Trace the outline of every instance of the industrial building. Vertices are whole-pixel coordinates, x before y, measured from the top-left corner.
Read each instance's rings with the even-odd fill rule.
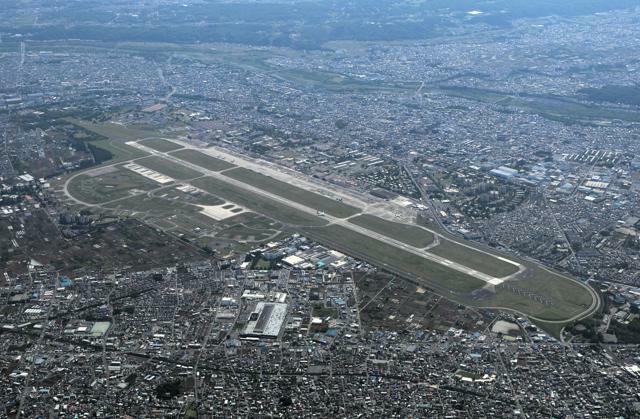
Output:
[[[287,304],[281,303],[273,303],[259,302],[252,313],[250,314],[249,319],[242,333],[242,337],[248,337],[270,339],[276,339],[279,335],[286,318],[287,310]]]

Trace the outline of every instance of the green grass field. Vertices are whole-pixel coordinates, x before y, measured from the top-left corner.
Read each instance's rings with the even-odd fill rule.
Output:
[[[344,252],[361,258],[384,268],[390,268],[419,277],[427,285],[440,291],[447,290],[457,294],[466,294],[483,287],[486,282],[446,267],[414,254],[337,225],[332,225],[321,228],[303,228],[304,233],[313,239]],[[447,293],[448,298],[454,295]]]
[[[385,91],[391,91],[414,90],[419,87],[419,83],[413,82],[391,82],[371,81],[363,80],[337,73],[325,71],[312,71],[297,69],[289,69],[285,70],[276,70],[280,76],[297,83],[312,85],[329,91],[348,92],[357,92],[361,93]]]
[[[89,121],[81,120],[73,118],[65,118],[66,121],[85,129],[106,137],[110,139],[126,141],[136,140],[149,137],[159,137],[164,135],[156,131],[139,129],[126,126],[111,122],[94,123]]]
[[[587,105],[577,102],[570,98],[555,97],[550,95],[530,95],[526,97],[516,96],[506,93],[469,87],[441,87],[437,90],[448,95],[482,102],[497,103],[507,106],[513,106],[532,113],[537,113],[545,117],[555,117],[573,121],[585,121],[618,119],[631,122],[640,122],[640,113],[608,104],[601,104]]]
[[[175,228],[175,224],[165,219],[156,219],[152,220],[146,220],[144,221],[156,228],[163,230],[170,230],[173,228]]]
[[[584,311],[593,302],[590,293],[578,283],[525,261],[526,271],[516,279],[499,286],[492,292],[483,281],[388,244],[337,225],[328,226],[326,219],[297,209],[219,179],[204,176],[196,170],[156,156],[139,158],[137,163],[176,179],[194,179],[190,183],[203,191],[188,194],[171,187],[160,188],[160,184],[121,167],[112,172],[108,167],[93,177],[86,174],[77,175],[69,184],[69,192],[76,198],[91,204],[99,204],[116,200],[106,206],[115,213],[135,216],[174,233],[197,235],[210,234],[223,240],[260,241],[269,239],[287,226],[331,247],[418,282],[455,301],[478,307],[496,307],[516,310],[543,320],[564,320]],[[327,197],[234,165],[195,150],[184,149],[169,152],[174,156],[201,167],[216,171],[230,169],[224,174],[254,187],[338,217],[348,217],[359,213],[358,209]],[[517,272],[516,266],[491,256],[500,254],[492,249],[487,254],[445,239],[429,252],[493,276],[504,276]],[[370,215],[359,215],[350,222],[416,247],[424,247],[433,242],[433,234],[420,228],[386,220]],[[225,201],[234,203],[256,213],[244,213],[219,222],[200,213],[197,205],[219,205]],[[117,159],[137,158],[148,154],[115,140],[99,140],[91,143],[109,148]],[[92,127],[98,134],[110,134],[110,138],[135,134],[110,126]],[[128,198],[134,189],[141,191],[156,189],[154,198],[143,194]]]
[[[156,192],[155,196],[172,201],[179,201],[195,205],[220,205],[225,203],[225,201],[217,197],[203,191],[198,191],[191,193],[184,192],[174,187],[170,187]]]
[[[185,161],[212,171],[220,171],[232,168],[237,166],[230,163],[201,152],[194,150],[186,149],[168,153],[173,156]]]
[[[198,212],[194,212],[192,213],[186,213],[176,214],[169,217],[168,220],[172,222],[176,225],[178,230],[181,230],[192,235],[196,234],[197,235],[204,233],[209,233],[216,229],[216,221]]]
[[[130,146],[123,143],[111,140],[99,140],[97,141],[91,141],[91,144],[97,147],[110,152],[114,156],[105,164],[112,164],[123,161],[144,157],[149,155],[147,152]]]
[[[428,252],[445,258],[464,265],[480,272],[497,277],[503,277],[517,272],[518,268],[514,265],[487,254],[456,243],[450,240],[442,239],[439,245],[429,250]]]
[[[216,235],[217,238],[228,240],[254,242],[272,240],[277,234],[281,234],[282,224],[264,216],[250,212],[245,212],[219,222],[221,230]]]
[[[261,189],[265,191],[318,210],[323,211],[335,217],[344,218],[354,215],[361,211],[357,208],[343,203],[336,200],[289,184],[244,168],[238,168],[225,172],[225,175],[242,182]]]
[[[555,321],[567,319],[582,312],[590,306],[592,298],[589,292],[579,284],[535,265],[525,262],[528,268],[521,279],[506,282],[504,286],[497,286],[494,292],[486,290],[479,291],[485,286],[485,282],[465,274],[440,265],[387,244],[336,225],[326,227],[302,229],[303,234],[330,247],[367,261],[382,268],[405,275],[409,278],[420,282],[446,297],[470,306],[483,307],[493,307],[511,309],[545,320]]]
[[[103,139],[90,141],[91,144],[109,152],[114,156],[107,162],[110,164],[137,158],[148,156],[147,152],[125,144],[121,139],[136,139],[135,133],[140,133],[143,131],[130,130],[122,126],[114,124],[96,124],[86,121],[66,117],[66,121],[86,130],[93,132],[105,138]],[[123,138],[119,134],[127,134]],[[147,136],[152,132],[146,132]]]
[[[133,216],[137,218],[167,231],[179,230],[192,236],[197,236],[203,234],[212,234],[219,228],[218,223],[214,220],[201,213],[199,207],[176,200],[169,200],[157,197],[150,197],[146,195],[140,195],[109,203],[104,206],[117,214],[122,215]]]
[[[246,226],[251,228],[258,229],[273,229],[278,230],[282,228],[281,224],[261,215],[250,213],[245,213],[227,220],[237,220]],[[242,219],[242,221],[238,220]]]
[[[160,186],[155,182],[128,170],[120,168],[119,170],[92,177],[86,174],[82,174],[72,179],[68,185],[68,189],[72,196],[84,202],[92,204],[99,204],[129,196],[132,189],[147,191]]]
[[[505,307],[518,310],[544,320],[560,320],[571,317],[580,313],[590,306],[593,296],[580,284],[530,262],[525,261],[523,264],[528,268],[517,280],[508,281],[502,286],[496,288],[496,294],[492,297],[475,304],[479,306]],[[511,288],[525,291],[542,296],[549,301],[545,305],[515,292]]]
[[[150,197],[145,194],[116,201],[105,205],[105,207],[120,210],[125,210],[133,212],[143,212],[147,215],[160,216],[166,217],[178,213],[194,213],[199,211],[198,207],[177,201],[168,201],[164,199],[155,197]]]
[[[144,140],[138,142],[145,146],[161,152],[168,152],[177,150],[183,148],[183,146],[167,140],[159,138],[152,138]]]
[[[348,220],[349,222],[387,236],[415,247],[422,248],[433,242],[434,237],[432,233],[419,227],[390,221],[368,214],[363,214]]]
[[[237,241],[247,241],[258,242],[266,240],[278,233],[278,230],[261,230],[250,228],[241,224],[235,225],[225,229],[216,234],[216,237],[226,239]]]
[[[226,224],[227,228],[237,224],[241,224],[254,229],[261,230],[269,230],[273,229],[278,230],[282,228],[282,224],[278,222],[259,214],[251,212],[245,212],[226,219],[220,222],[222,224]]]
[[[263,214],[285,224],[301,226],[321,226],[327,223],[324,219],[309,214],[272,200],[252,193],[228,183],[211,177],[204,177],[192,181],[191,184],[212,194],[219,197],[245,207],[258,213]]]
[[[174,179],[181,180],[197,178],[203,175],[203,174],[190,168],[158,156],[150,156],[136,161],[135,163],[161,173]]]

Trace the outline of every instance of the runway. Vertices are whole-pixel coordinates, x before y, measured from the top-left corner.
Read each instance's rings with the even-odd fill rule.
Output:
[[[316,184],[272,168],[271,163],[260,161],[258,162],[230,154],[215,147],[203,149],[179,140],[170,140],[185,147],[237,165],[275,178],[323,195],[330,199],[341,198],[343,202],[360,208],[362,211],[352,217],[364,214],[372,214],[366,210],[369,204],[365,202],[360,198]],[[516,273],[503,277],[497,277],[489,275],[456,262],[431,253],[424,249],[415,247],[363,227],[351,223],[346,219],[335,217],[325,213],[321,217],[331,224],[337,225],[393,246],[404,251],[420,256],[433,262],[481,280],[490,285],[498,285],[525,270],[525,266],[510,260],[484,252],[487,256],[512,264],[519,269]],[[208,176],[225,182],[252,193],[257,194],[287,206],[314,216],[318,216],[318,210],[296,202],[245,183],[225,175],[225,170],[219,171],[214,171],[183,160],[165,152],[161,152],[136,142],[129,142],[125,144],[201,172]],[[424,228],[440,240],[447,240],[437,232]],[[481,250],[467,246],[475,251],[483,252]],[[412,227],[423,228],[413,224]],[[465,244],[456,242],[461,245],[466,246]]]

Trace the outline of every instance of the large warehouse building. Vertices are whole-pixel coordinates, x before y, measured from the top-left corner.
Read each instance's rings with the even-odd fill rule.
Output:
[[[286,318],[287,308],[287,304],[281,303],[277,303],[259,302],[251,314],[242,334],[243,337],[250,337],[270,339],[276,339],[279,335]]]

